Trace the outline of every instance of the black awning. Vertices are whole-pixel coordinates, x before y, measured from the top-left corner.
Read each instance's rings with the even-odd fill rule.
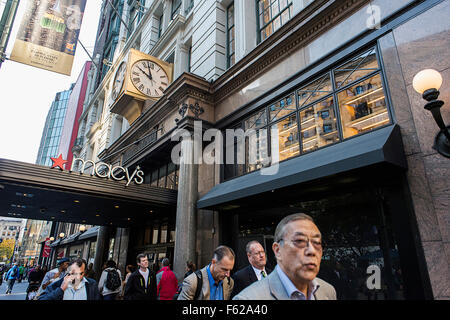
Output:
[[[77,232],[77,233],[71,235],[66,238],[65,238],[61,241],[60,245],[62,245],[74,242],[75,241],[76,241],[81,234],[81,232]]]
[[[61,241],[61,239],[58,239],[56,240],[50,244],[50,247],[54,247],[58,246]]]
[[[408,168],[404,153],[399,125],[392,125],[387,127],[374,131],[299,157],[279,163],[279,169],[276,174],[268,175],[263,175],[261,170],[230,180],[215,186],[197,202],[197,207],[200,209],[213,207],[222,204],[273,190],[314,180],[360,168],[382,163],[386,163],[404,169]]]
[[[99,230],[99,226],[95,226],[93,227],[92,227],[86,231],[78,237],[78,240],[84,240],[90,238],[97,237],[98,232]]]

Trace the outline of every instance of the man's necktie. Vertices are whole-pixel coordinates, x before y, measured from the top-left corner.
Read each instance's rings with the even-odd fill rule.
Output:
[[[264,279],[266,276],[266,274],[264,270],[263,271],[262,269],[261,274]]]

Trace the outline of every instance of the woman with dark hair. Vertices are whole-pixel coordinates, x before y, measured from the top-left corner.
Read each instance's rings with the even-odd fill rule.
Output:
[[[191,274],[196,271],[196,265],[191,261],[187,261],[186,264],[186,271],[187,271],[184,276],[184,278],[185,278]]]
[[[127,265],[126,268],[126,273],[124,281],[122,283],[122,290],[121,295],[123,298],[124,294],[124,291],[129,278],[132,273],[136,270],[135,266],[131,265]]]
[[[117,268],[115,261],[109,259],[106,263],[106,269],[103,271],[98,284],[99,290],[103,296],[103,300],[115,300],[117,296],[122,290],[122,283],[121,281],[122,277],[120,272]]]

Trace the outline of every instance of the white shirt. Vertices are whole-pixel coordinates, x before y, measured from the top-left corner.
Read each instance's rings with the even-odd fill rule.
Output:
[[[121,292],[122,288],[122,283],[116,290],[112,291],[105,287],[105,283],[107,279],[108,271],[109,270],[115,270],[118,272],[120,279],[122,279],[120,269],[108,268],[103,271],[99,281],[98,287],[103,296],[106,295],[110,294],[117,293]]]
[[[266,275],[267,278],[267,273],[265,269],[265,268],[262,270],[258,269],[253,266],[252,267],[255,273],[258,280],[259,282],[262,278],[262,276],[261,272],[264,271]]]
[[[146,272],[141,271],[140,267],[139,270],[140,274],[144,277],[145,281],[145,287],[147,287],[148,279],[149,275],[149,271],[147,267]]]
[[[63,300],[87,300],[87,293],[86,289],[85,284],[87,281],[84,277],[78,286],[79,287],[75,289],[71,282],[70,281],[67,288],[64,292]]]

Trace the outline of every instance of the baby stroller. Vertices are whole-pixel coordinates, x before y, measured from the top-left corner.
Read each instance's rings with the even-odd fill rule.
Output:
[[[35,281],[31,281],[33,282],[30,282],[26,292],[26,300],[34,300],[34,299],[36,296],[40,286],[40,282]]]

